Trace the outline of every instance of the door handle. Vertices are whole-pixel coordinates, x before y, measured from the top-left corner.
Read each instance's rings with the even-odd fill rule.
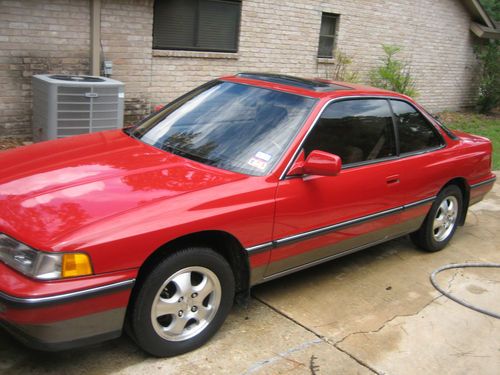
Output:
[[[399,175],[394,175],[386,177],[386,182],[388,185],[395,184],[399,183],[400,182]]]

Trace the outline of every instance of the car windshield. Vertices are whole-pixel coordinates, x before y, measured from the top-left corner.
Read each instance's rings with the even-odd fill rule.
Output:
[[[313,98],[252,86],[223,81],[213,81],[198,88],[179,98],[145,120],[130,132],[130,135],[148,144],[168,152],[209,165],[236,172],[259,176],[267,174],[279,160],[304,122],[316,102]]]

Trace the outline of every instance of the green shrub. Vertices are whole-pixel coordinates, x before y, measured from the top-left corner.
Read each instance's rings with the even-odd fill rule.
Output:
[[[479,89],[479,93],[477,103],[478,111],[481,113],[487,113],[500,105],[500,43],[497,41],[488,41],[486,44],[476,47],[476,54],[480,62]]]
[[[411,75],[410,68],[406,62],[396,59],[395,55],[401,51],[401,47],[390,45],[381,45],[386,55],[383,59],[383,65],[375,69],[370,72],[370,81],[371,85],[380,88],[398,92],[415,98],[418,94],[415,83]]]
[[[359,83],[359,74],[355,71],[353,71],[350,67],[353,61],[351,57],[345,53],[339,50],[335,50],[334,62],[331,71],[327,71],[327,78],[335,81],[339,81],[355,83]]]

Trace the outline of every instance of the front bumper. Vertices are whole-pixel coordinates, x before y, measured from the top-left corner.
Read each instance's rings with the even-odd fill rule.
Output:
[[[36,349],[53,351],[73,348],[115,338],[121,335],[127,307],[131,292],[135,279],[136,271],[131,271],[109,275],[84,278],[77,280],[63,280],[55,282],[38,282],[27,278],[15,272],[3,264],[0,264],[0,325],[23,343]],[[48,294],[50,290],[59,292]]]

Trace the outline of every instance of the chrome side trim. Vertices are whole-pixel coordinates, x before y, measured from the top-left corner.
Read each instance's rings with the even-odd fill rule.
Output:
[[[471,189],[477,188],[484,185],[494,183],[496,181],[496,177],[494,177],[487,180],[474,184],[470,185]]]
[[[349,96],[344,96],[333,98],[326,102],[315,118],[312,124],[302,139],[280,176],[278,180],[284,180],[289,170],[295,161],[302,148],[303,145],[308,136],[317,124],[320,117],[329,105],[334,102],[355,99],[374,99],[397,100],[407,103],[426,119],[429,123],[436,131],[442,142],[440,146],[434,148],[398,155],[394,157],[394,160],[427,153],[435,151],[447,147],[447,142],[436,127],[435,123],[418,107],[404,98],[386,95],[351,95]],[[365,164],[359,163],[359,165],[347,166],[344,169],[352,168],[365,165],[392,160],[392,158],[384,158],[382,159],[378,159]],[[392,113],[392,107],[389,101],[389,106]]]
[[[413,202],[403,206],[403,208],[404,210],[416,207],[422,205],[432,202],[436,199],[436,196],[433,196],[419,201]]]
[[[267,242],[265,243],[247,248],[246,249],[247,252],[251,253],[251,255],[252,255],[266,251],[270,249],[275,246],[274,245],[273,242]]]
[[[49,296],[44,297],[26,298],[22,298],[13,296],[0,292],[0,302],[5,302],[15,304],[17,305],[32,306],[40,305],[50,303],[56,303],[65,302],[82,297],[87,297],[87,296],[125,289],[132,286],[135,282],[135,279],[130,279],[124,281],[87,289],[73,292]]]
[[[276,245],[280,246],[284,244],[301,240],[323,234],[341,229],[350,226],[360,224],[367,221],[376,219],[399,212],[403,210],[403,206],[391,209],[372,214],[358,218],[346,221],[325,227],[313,230],[295,235],[276,240]]]
[[[367,221],[374,220],[380,218],[409,209],[432,202],[436,199],[436,195],[428,198],[413,202],[402,206],[368,215],[354,219],[349,220],[328,226],[286,237],[270,242],[268,242],[245,249],[252,255],[269,250],[275,247],[281,246],[285,244],[302,240],[330,232],[342,229],[346,227],[363,223]]]
[[[273,274],[263,278],[262,283],[284,276],[288,274],[292,273],[312,267],[316,265],[348,255],[365,249],[391,240],[395,238],[399,237],[399,235],[393,237],[389,237],[373,242],[348,250],[326,257],[295,267]]]

